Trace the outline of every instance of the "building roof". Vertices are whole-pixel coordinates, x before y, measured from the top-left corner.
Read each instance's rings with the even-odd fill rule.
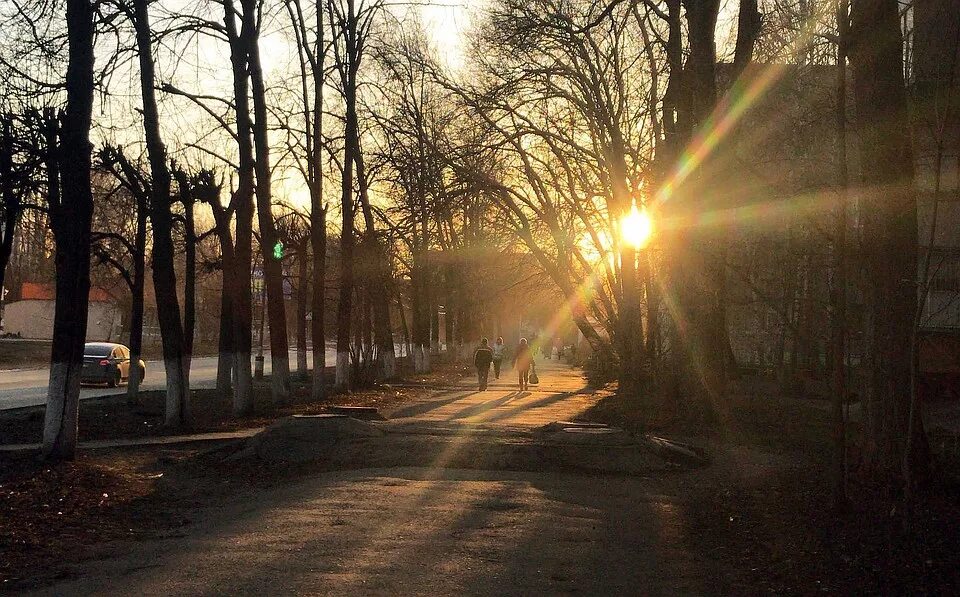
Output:
[[[47,283],[23,282],[21,289],[21,300],[55,300],[56,296],[55,291],[55,285]],[[90,302],[112,302],[112,298],[106,290],[96,287],[92,287],[87,295]]]

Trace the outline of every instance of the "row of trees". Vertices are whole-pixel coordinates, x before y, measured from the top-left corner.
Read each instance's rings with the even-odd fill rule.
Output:
[[[911,487],[927,459],[917,392],[917,338],[927,277],[918,270],[918,218],[904,50],[935,41],[933,37],[905,39],[897,3],[884,0],[806,4],[740,2],[729,58],[722,64],[716,53],[720,2],[504,2],[492,2],[473,42],[469,77],[452,79],[430,64],[424,65],[463,115],[452,146],[440,152],[457,177],[480,184],[496,211],[495,225],[520,241],[563,293],[584,336],[618,362],[621,392],[657,394],[684,419],[718,425],[731,415],[727,393],[737,369],[728,321],[736,270],[747,269],[735,240],[755,243],[737,218],[760,201],[738,179],[761,164],[743,163],[726,137],[737,132],[756,143],[776,125],[749,132],[736,127],[755,104],[764,101],[783,80],[809,69],[835,73],[826,81],[829,111],[811,117],[837,124],[815,140],[834,149],[817,171],[816,212],[807,225],[827,224],[817,232],[816,251],[827,256],[823,270],[807,277],[829,289],[826,367],[832,371],[839,459],[835,469],[841,475],[844,440],[842,404],[849,391],[846,337],[864,338],[858,370],[867,380],[861,390],[867,413],[863,466],[873,474]],[[656,244],[639,251],[617,234],[618,224],[638,205],[655,214],[661,230]],[[852,298],[862,303],[866,316],[857,323],[847,319],[845,305]],[[793,351],[810,342],[812,317],[805,322]],[[850,152],[858,171],[847,174],[849,133],[857,142]],[[856,228],[847,214],[856,199]],[[788,195],[782,202],[791,206],[801,198]],[[805,156],[793,154],[796,169]]]
[[[857,0],[826,3],[740,1],[730,41],[718,43],[720,0],[494,0],[478,13],[465,64],[453,70],[437,56],[412,7],[375,0],[209,0],[187,10],[145,0],[65,0],[66,19],[48,2],[29,2],[5,18],[16,25],[5,42],[1,65],[10,76],[9,117],[0,124],[0,169],[6,223],[0,257],[20,213],[41,195],[57,247],[57,315],[44,451],[50,456],[70,456],[75,446],[77,395],[90,267],[93,149],[90,133],[98,88],[103,109],[131,116],[125,143],[97,144],[98,161],[136,201],[133,253],[141,256],[130,275],[136,322],[147,270],[153,274],[167,377],[167,423],[190,424],[189,366],[193,334],[192,288],[179,294],[175,263],[177,222],[184,221],[185,247],[196,247],[194,205],[209,217],[223,275],[218,386],[232,392],[235,415],[252,410],[252,271],[259,251],[267,301],[275,405],[291,398],[283,265],[273,250],[283,239],[296,244],[302,293],[309,279],[314,398],[324,394],[325,296],[336,292],[336,388],[396,375],[395,322],[400,317],[416,370],[428,370],[439,343],[438,304],[446,308],[447,337],[469,340],[482,312],[483,281],[470,278],[496,255],[535,270],[563,296],[562,317],[569,317],[598,356],[616,364],[621,393],[654,395],[680,416],[704,424],[721,424],[729,415],[728,386],[737,366],[728,315],[744,284],[765,299],[782,292],[759,280],[744,248],[761,244],[732,244],[741,229],[735,217],[753,202],[731,181],[747,169],[726,139],[746,113],[797,66],[833,69],[830,90],[836,125],[822,141],[837,149],[819,193],[829,198],[816,221],[829,224],[804,259],[804,293],[828,289],[830,359],[837,410],[848,388],[845,339],[862,330],[868,374],[867,461],[871,470],[891,479],[925,461],[915,379],[918,296],[917,281],[917,221],[901,23],[896,0]],[[772,303],[770,311],[795,329],[792,353],[813,355],[812,312]],[[619,224],[639,207],[658,221],[657,239],[645,248],[624,241]],[[110,102],[114,75],[136,73],[134,112]],[[863,296],[867,314],[862,329],[854,330],[844,314],[849,295]],[[301,193],[300,217],[278,208],[278,188]],[[858,136],[856,177],[846,172],[849,130]],[[46,134],[13,132],[24,122],[47,122]],[[305,344],[307,302],[300,301],[298,344]],[[335,248],[334,289],[325,285],[329,248]],[[858,228],[846,212],[853,197],[859,207]],[[844,443],[842,410],[838,410],[838,446]],[[277,39],[291,60],[277,61]],[[297,235],[286,232],[286,220],[299,222]],[[186,68],[189,51],[204,58]],[[64,80],[50,75],[66,63]]]
[[[463,309],[455,309],[452,286],[458,273],[452,262],[441,274],[430,251],[457,246],[463,236],[478,236],[477,217],[465,225],[445,206],[427,204],[450,185],[418,167],[437,156],[420,131],[418,156],[400,155],[400,143],[378,143],[378,151],[362,151],[362,140],[375,138],[363,117],[374,115],[361,92],[361,68],[375,24],[387,15],[381,2],[328,2],[306,7],[297,3],[209,2],[192,13],[171,13],[153,2],[69,3],[65,21],[53,4],[31,3],[5,17],[19,28],[6,39],[3,66],[11,74],[9,114],[42,114],[49,129],[33,128],[44,133],[2,181],[14,199],[4,199],[4,215],[13,219],[30,206],[48,212],[57,254],[57,310],[44,453],[52,457],[70,457],[76,442],[76,411],[92,256],[122,273],[132,296],[130,340],[134,360],[140,357],[147,273],[152,274],[167,382],[166,423],[173,426],[190,425],[189,371],[195,324],[196,247],[202,236],[216,238],[223,281],[218,385],[233,395],[234,413],[240,417],[253,409],[251,358],[253,308],[251,275],[257,248],[264,281],[271,348],[273,403],[289,400],[290,382],[281,244],[295,244],[302,293],[309,285],[314,358],[314,397],[323,396],[325,277],[328,203],[323,179],[333,170],[340,179],[341,234],[337,240],[337,335],[336,387],[347,388],[359,381],[393,377],[396,371],[391,302],[396,299],[401,318],[406,308],[395,280],[398,267],[409,270],[412,335],[406,343],[418,370],[426,370],[439,342],[436,285],[446,288],[448,338],[453,339],[454,320],[466,321]],[[157,74],[173,57],[162,53],[186,39],[213,39],[230,54],[229,94],[190,90],[173,76],[163,79]],[[137,74],[136,127],[125,128],[126,144],[108,143],[94,149],[92,128],[96,88],[110,89],[111,76]],[[268,90],[260,54],[266,13],[279,20],[295,51],[297,64]],[[386,82],[378,94],[397,93],[411,104],[376,112],[385,135],[406,135],[403,109],[424,99],[403,94],[412,89],[384,42],[375,49]],[[176,142],[177,161],[171,160],[169,126],[162,121],[163,101],[179,100],[197,109],[199,121],[213,123],[198,142]],[[278,209],[271,184],[279,169],[300,174],[311,201],[304,217],[291,208]],[[408,181],[390,185],[398,194],[394,210],[373,204],[370,190],[390,167]],[[120,193],[132,199],[101,232],[92,228],[94,195],[101,207]],[[182,225],[185,269],[177,284],[178,226]],[[195,211],[209,209],[210,231],[197,234]],[[67,63],[65,80],[46,79],[46,66]],[[91,180],[104,175],[116,181],[103,193]],[[299,301],[298,326],[307,325],[306,301]],[[305,333],[299,333],[301,369],[305,368]],[[4,225],[4,246],[8,246],[17,226]],[[332,92],[339,98],[335,109],[323,100]],[[229,199],[221,199],[224,179],[230,182]],[[324,118],[333,108],[335,123],[324,127]],[[49,38],[36,35],[38,23],[45,25]],[[104,99],[101,109],[121,110]],[[27,142],[34,136],[8,135]],[[26,205],[25,196],[43,205]],[[126,265],[117,252],[132,257]]]

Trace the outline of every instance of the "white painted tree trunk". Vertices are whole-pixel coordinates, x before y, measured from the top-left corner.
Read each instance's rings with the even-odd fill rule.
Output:
[[[322,349],[319,351],[314,351],[314,360],[312,374],[312,388],[311,395],[314,400],[322,399],[325,394],[325,372],[326,364]]]
[[[339,351],[337,355],[335,377],[335,385],[339,388],[345,389],[349,388],[350,368],[350,355],[348,351]]]
[[[139,366],[140,355],[132,355],[128,376],[127,399],[131,402],[135,400],[139,392],[140,384],[143,373]]]
[[[396,375],[396,356],[393,350],[389,350],[384,352],[381,356],[381,369],[384,379],[393,379]]]
[[[425,345],[422,347],[423,361],[423,368],[422,372],[427,373],[432,372],[432,356],[431,351],[429,346]]]
[[[307,352],[305,347],[298,346],[297,353],[297,371],[301,379],[307,379],[308,373],[308,365]]]
[[[288,353],[280,355],[271,352],[271,364],[272,368],[271,375],[271,381],[272,395],[277,402],[282,404],[289,401],[290,397],[289,386],[289,358]]]
[[[412,347],[412,352],[411,356],[413,360],[414,372],[417,373],[421,373],[424,371],[423,356],[423,352],[422,345],[417,344]]]
[[[235,415],[242,415],[249,414],[253,409],[252,383],[251,366],[251,353],[239,351],[233,353],[233,383],[234,387],[233,400],[233,411]]]
[[[186,368],[188,366],[187,361],[184,357],[165,359],[164,364],[167,382],[165,417],[165,424],[169,426],[179,426],[185,415],[189,415],[189,383]]]
[[[58,362],[51,365],[44,424],[42,453],[45,457],[64,458],[72,458],[77,442],[77,415],[79,399],[81,364]]]

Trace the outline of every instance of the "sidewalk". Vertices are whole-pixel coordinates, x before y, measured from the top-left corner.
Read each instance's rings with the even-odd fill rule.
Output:
[[[518,391],[515,371],[511,369],[502,371],[500,380],[491,380],[487,390],[482,392],[478,391],[476,378],[472,377],[463,378],[458,384],[458,390],[436,393],[423,400],[409,404],[385,414],[389,419],[403,419],[436,422],[452,422],[474,424],[537,427],[556,421],[572,419],[596,403],[597,397],[593,396],[581,371],[556,361],[539,361],[537,367],[540,383],[523,392]]]

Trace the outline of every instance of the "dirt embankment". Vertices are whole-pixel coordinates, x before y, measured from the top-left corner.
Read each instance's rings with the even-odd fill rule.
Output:
[[[12,338],[0,338],[0,372],[5,369],[38,368],[49,362],[51,351],[51,342],[43,340],[31,340]]]

